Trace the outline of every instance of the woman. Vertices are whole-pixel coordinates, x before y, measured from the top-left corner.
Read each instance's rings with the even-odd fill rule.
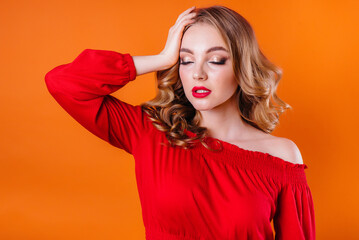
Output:
[[[241,15],[221,5],[200,9],[190,8],[180,14],[175,24],[170,30],[164,50],[159,55],[145,56],[133,56],[112,51],[86,49],[71,63],[58,66],[45,75],[45,79],[49,91],[59,104],[84,127],[109,143],[134,155],[136,166],[136,177],[146,232],[146,239],[214,239],[315,239],[315,225],[313,201],[304,171],[307,167],[303,162],[298,148],[291,140],[269,135],[278,123],[279,114],[290,107],[276,96],[276,88],[281,76],[281,70],[266,59],[259,48],[250,24]],[[140,75],[157,71],[158,91],[156,98],[140,105],[133,106],[109,95]],[[279,107],[270,102],[272,97]],[[271,225],[273,219],[274,233]]]

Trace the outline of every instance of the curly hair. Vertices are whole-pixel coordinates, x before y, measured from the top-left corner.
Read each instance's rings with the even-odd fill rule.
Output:
[[[248,21],[242,16],[233,10],[223,6],[216,5],[208,8],[198,8],[193,11],[197,12],[193,23],[185,27],[183,33],[192,25],[199,23],[205,23],[214,26],[219,32],[229,48],[229,51],[233,60],[233,70],[238,83],[238,87],[235,93],[238,103],[238,107],[241,117],[245,122],[266,133],[271,133],[279,122],[279,116],[287,109],[291,109],[292,107],[280,99],[276,94],[277,86],[282,76],[282,70],[267,59],[261,51],[255,36],[254,31]],[[177,63],[168,69],[156,72],[156,76],[158,88],[157,94],[155,98],[141,104],[142,111],[146,112],[153,125],[159,130],[166,133],[166,137],[171,146],[179,146],[187,149],[194,146],[199,140],[207,149],[214,150],[209,147],[204,140],[209,135],[207,128],[199,126],[201,118],[201,113],[195,109],[186,97],[184,91],[179,74],[179,60]],[[197,134],[195,137],[189,137],[186,133],[187,130]]]

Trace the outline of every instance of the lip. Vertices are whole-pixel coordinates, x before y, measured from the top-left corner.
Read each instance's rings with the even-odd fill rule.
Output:
[[[192,95],[197,98],[202,98],[208,96],[211,92],[212,91],[202,86],[197,87],[197,86],[193,88],[192,91]],[[210,92],[202,93],[196,93],[196,90],[205,90]]]

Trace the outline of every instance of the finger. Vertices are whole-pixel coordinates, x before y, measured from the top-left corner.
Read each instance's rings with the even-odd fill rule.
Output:
[[[173,27],[173,31],[175,32],[179,30],[183,30],[185,26],[194,22],[196,20],[192,18],[190,19],[185,19],[180,22],[174,26]]]
[[[176,23],[174,27],[176,28],[179,27],[183,27],[184,22],[192,21],[196,20],[194,18],[196,14],[197,13],[192,13],[188,15],[182,19],[177,23]]]
[[[191,11],[196,7],[194,6],[190,8],[181,13],[177,19],[177,21],[175,22],[178,22],[181,18],[182,20],[182,17],[189,13]]]
[[[192,13],[191,13],[178,20],[175,25],[179,25],[184,21],[189,19],[193,19],[196,15],[196,13],[194,12]]]
[[[189,8],[180,14],[179,16],[181,16],[185,15],[190,12],[196,7],[194,6],[190,8]]]
[[[182,37],[183,33],[184,30],[186,26],[192,24],[193,22],[193,20],[187,20],[182,23],[182,25],[178,26],[175,28],[173,30],[171,34],[171,38],[175,39],[180,38]]]
[[[196,12],[193,12],[189,13],[185,14],[187,15],[183,15],[183,16],[178,18],[174,25],[177,25],[182,21],[187,18],[191,18],[195,16],[196,14]]]

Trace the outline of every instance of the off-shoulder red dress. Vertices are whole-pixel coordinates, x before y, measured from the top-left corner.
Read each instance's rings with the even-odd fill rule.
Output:
[[[134,106],[115,98],[111,94],[136,78],[136,69],[131,55],[105,50],[85,49],[73,62],[57,66],[45,75],[45,81],[49,92],[62,108],[79,123],[95,135],[111,144],[133,155],[135,160],[135,172],[147,240],[198,240],[281,239],[289,240],[302,239],[315,239],[315,222],[313,201],[304,170],[308,166],[304,164],[294,164],[266,153],[244,149],[230,143],[209,137],[205,139],[209,145],[215,148],[219,140],[223,148],[220,152],[212,152],[200,144],[191,149],[185,149],[162,144],[168,142],[164,133],[156,129],[138,104]],[[194,136],[193,132],[187,131],[188,136]],[[271,224],[273,220],[274,230]]]

